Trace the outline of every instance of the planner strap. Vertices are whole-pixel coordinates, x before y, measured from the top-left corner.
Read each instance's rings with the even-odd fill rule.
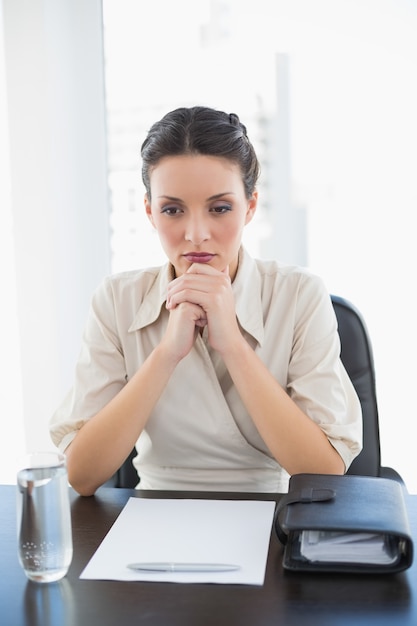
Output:
[[[274,526],[276,534],[282,544],[286,544],[288,536],[286,532],[284,531],[280,522],[280,516],[286,507],[289,505],[297,503],[309,503],[332,500],[336,495],[336,491],[332,489],[324,488],[303,487],[301,490],[288,493],[281,498],[276,508],[274,518]]]

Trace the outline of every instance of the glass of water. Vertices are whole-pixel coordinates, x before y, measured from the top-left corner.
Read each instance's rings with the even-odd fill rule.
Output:
[[[73,551],[69,490],[65,456],[58,452],[35,452],[27,455],[21,463],[17,476],[17,532],[19,561],[29,579],[36,582],[45,583],[59,580],[65,576],[71,563]]]

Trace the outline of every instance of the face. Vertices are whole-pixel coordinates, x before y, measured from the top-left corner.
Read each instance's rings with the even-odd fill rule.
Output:
[[[257,198],[256,192],[250,199],[246,198],[240,170],[238,165],[224,158],[201,155],[166,156],[154,167],[150,176],[152,202],[145,195],[145,206],[148,217],[157,231],[164,250],[168,258],[175,268],[176,276],[182,275],[194,262],[206,263],[222,272],[227,269],[233,281],[237,270],[238,254],[244,227],[252,218],[256,210]]]

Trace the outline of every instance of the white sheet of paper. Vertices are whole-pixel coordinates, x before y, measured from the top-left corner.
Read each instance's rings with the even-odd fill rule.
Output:
[[[263,585],[275,503],[271,501],[239,500],[160,499],[136,498],[132,497],[128,502],[79,578],[90,579],[136,581],[163,581],[187,583],[218,583]],[[151,573],[129,570],[127,565],[134,562],[170,562],[227,563],[239,565],[240,569],[236,571],[220,572],[159,572]]]

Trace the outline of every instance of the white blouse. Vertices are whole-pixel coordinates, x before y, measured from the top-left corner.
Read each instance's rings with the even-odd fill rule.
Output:
[[[134,462],[143,489],[219,490],[262,492],[282,492],[287,490],[288,475],[272,456],[257,430],[238,394],[220,356],[208,346],[206,328],[188,355],[178,364],[136,444],[138,454]],[[240,254],[238,271],[232,286],[235,298],[237,318],[244,336],[276,379],[305,413],[318,424],[342,458],[347,468],[360,451],[362,443],[362,418],[359,400],[339,358],[340,348],[336,319],[329,295],[320,279],[303,268],[284,266],[274,261],[254,260],[242,247]],[[172,277],[172,268],[168,262],[165,266],[128,272],[108,277],[94,294],[75,375],[74,386],[52,418],[50,424],[51,437],[60,450],[65,450],[83,424],[111,400],[135,373],[163,337],[169,314],[165,307],[167,286]]]

